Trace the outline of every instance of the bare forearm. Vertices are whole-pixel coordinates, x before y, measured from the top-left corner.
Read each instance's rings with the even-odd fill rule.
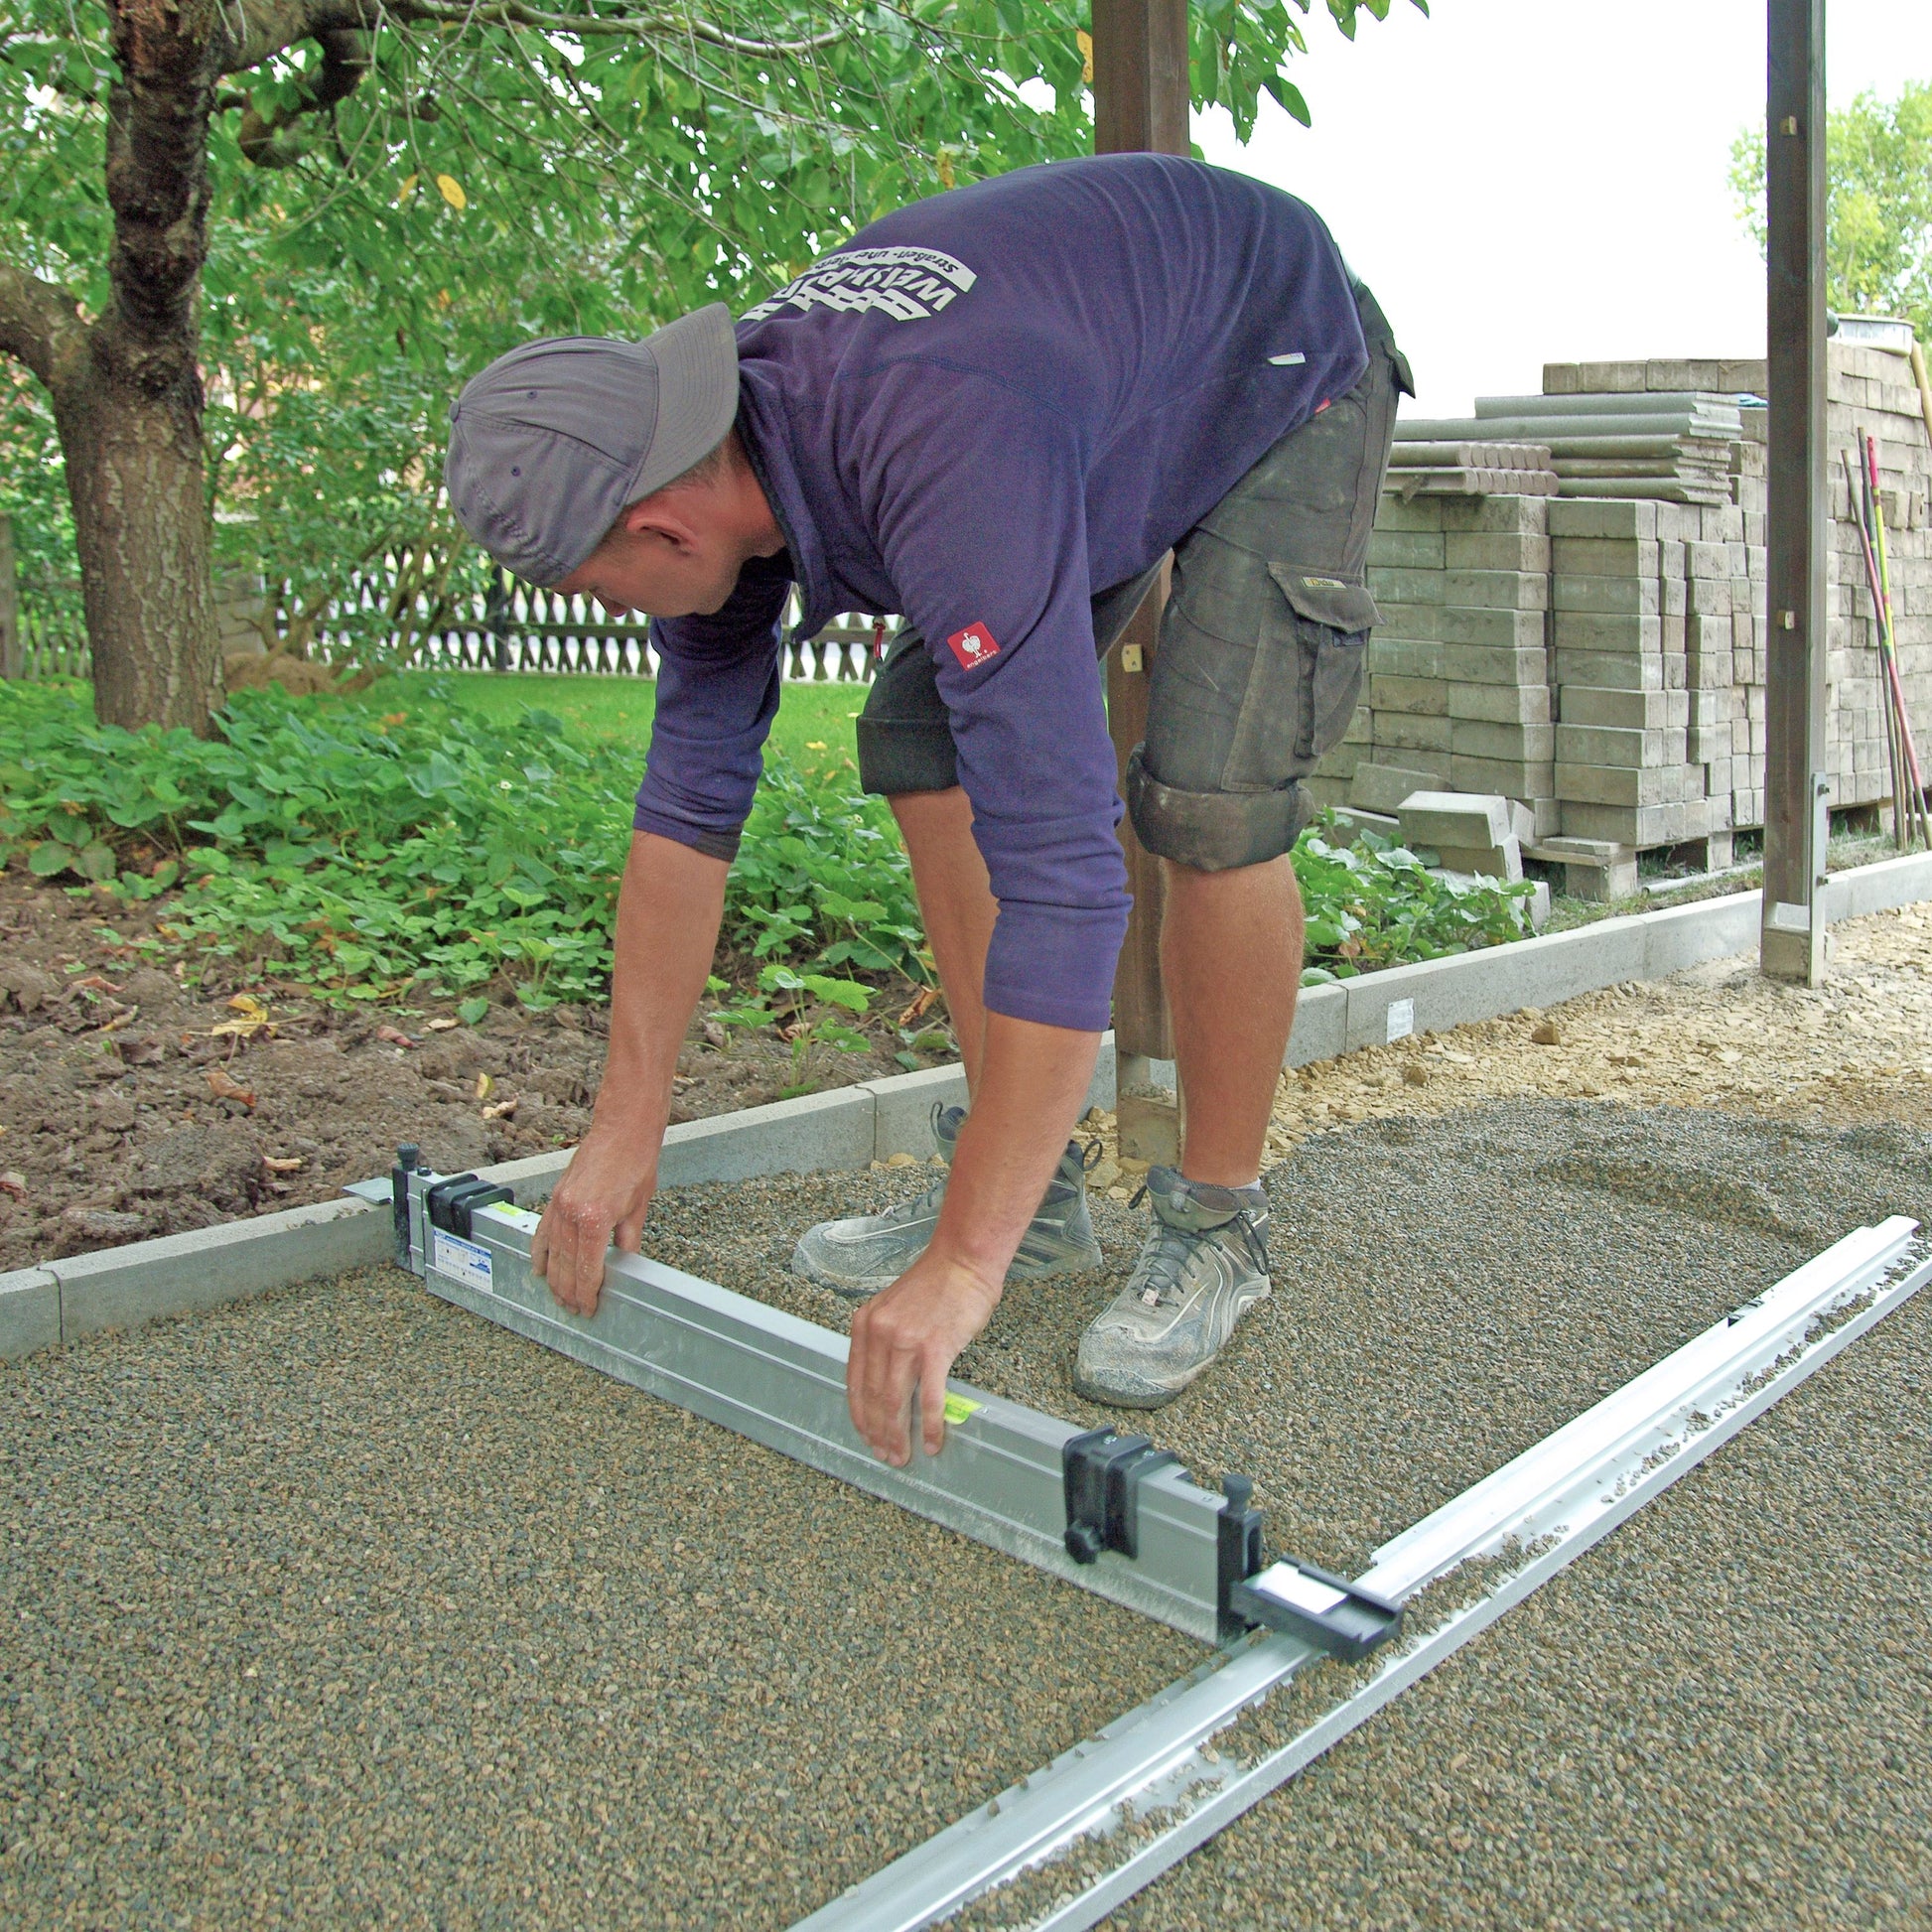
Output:
[[[937,1454],[943,1442],[943,1390],[952,1362],[986,1323],[999,1301],[1006,1271],[1041,1199],[1090,1083],[1099,1036],[994,1015],[987,1018],[983,1065],[971,1112],[961,1131],[939,1222],[929,1247],[903,1276],[855,1314],[848,1371],[848,1402],[855,1426],[877,1454],[898,1467],[911,1456],[910,1415],[913,1392],[920,1391],[921,1432],[926,1454]]]
[[[935,1250],[992,1285],[1000,1283],[1039,1203],[1073,1127],[1091,1082],[1100,1035],[988,1014],[982,1073],[970,1115],[963,1126],[934,1242]]]
[[[714,956],[729,867],[723,862],[651,833],[634,834],[621,895],[616,933],[610,1043],[604,1082],[596,1105],[597,1125],[660,1135],[668,1116],[677,1058]]]

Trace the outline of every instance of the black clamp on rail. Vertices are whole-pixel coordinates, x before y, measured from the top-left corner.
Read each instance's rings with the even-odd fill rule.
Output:
[[[1403,1614],[1401,1605],[1299,1559],[1285,1559],[1230,1586],[1229,1608],[1237,1618],[1294,1636],[1343,1660],[1359,1660],[1400,1630]]]
[[[1119,1436],[1109,1427],[1072,1436],[1062,1448],[1066,1524],[1063,1541],[1068,1553],[1077,1564],[1093,1564],[1104,1550],[1113,1550],[1132,1559],[1139,1556],[1138,1490],[1145,1478],[1178,1462],[1174,1452],[1156,1449],[1147,1436]]]
[[[473,1238],[473,1215],[477,1210],[489,1206],[514,1202],[511,1188],[483,1180],[473,1172],[439,1180],[426,1191],[424,1198],[430,1225],[467,1240]]]
[[[1221,1640],[1231,1642],[1251,1628],[1251,1620],[1236,1611],[1232,1601],[1233,1589],[1262,1568],[1262,1513],[1251,1506],[1253,1479],[1243,1474],[1226,1474],[1221,1482],[1225,1499],[1218,1518],[1217,1579],[1217,1606]]]
[[[414,1144],[400,1144],[396,1151],[396,1162],[391,1172],[391,1193],[392,1221],[398,1265],[408,1267],[411,1259],[410,1181],[421,1166],[420,1149]]]

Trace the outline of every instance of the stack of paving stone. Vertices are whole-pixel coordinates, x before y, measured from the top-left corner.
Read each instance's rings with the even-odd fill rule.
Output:
[[[1762,747],[1736,743],[1738,617],[1754,653],[1762,622],[1763,555],[1746,544],[1744,514],[1737,508],[1613,499],[1558,502],[1551,507],[1553,635],[1557,705],[1555,779],[1563,835],[1637,849],[1710,839],[1712,863],[1725,863],[1740,791],[1761,788]]]
[[[1557,495],[1558,483],[1548,447],[1540,444],[1474,441],[1431,442],[1404,439],[1392,450],[1388,485],[1406,499],[1419,494],[1481,495],[1488,494]]]
[[[1523,851],[1527,818],[1522,807],[1501,795],[1474,795],[1453,791],[1416,791],[1403,800],[1396,815],[1401,841],[1431,870],[1460,886],[1492,881],[1515,884],[1524,880]],[[1550,900],[1547,885],[1540,881],[1525,910],[1532,930],[1541,930],[1547,918]]]
[[[1318,802],[1350,805],[1390,816],[1416,790],[1443,790],[1501,795],[1525,805],[1535,834],[1558,831],[1554,780],[1554,721],[1546,630],[1550,590],[1549,498],[1538,495],[1420,495],[1408,500],[1393,490],[1384,496],[1369,552],[1368,583],[1383,617],[1369,643],[1364,700],[1343,743],[1310,783]]]
[[[1737,418],[1724,461],[1732,501],[1689,504],[1645,494],[1561,496],[1402,493],[1395,472],[1369,548],[1370,583],[1384,617],[1369,645],[1364,699],[1343,743],[1310,782],[1317,800],[1392,817],[1412,791],[1443,789],[1507,797],[1526,811],[1525,849],[1612,892],[1631,889],[1637,850],[1705,840],[1708,863],[1725,863],[1733,829],[1763,823],[1769,630],[1765,579],[1765,370],[1762,361],[1673,361],[1547,365],[1546,388],[1568,408],[1584,395],[1637,398],[1636,418],[1656,400],[1720,399]],[[1835,806],[1868,804],[1889,795],[1879,665],[1858,535],[1836,455],[1862,428],[1878,438],[1900,665],[1922,756],[1932,756],[1932,434],[1906,358],[1873,345],[1834,343],[1829,355],[1833,529],[1830,553],[1827,760]],[[1443,426],[1403,424],[1406,437]]]
[[[1412,421],[1398,425],[1397,442],[1441,443],[1481,437],[1531,439],[1548,446],[1560,496],[1651,499],[1712,506],[1732,500],[1733,448],[1744,434],[1736,397],[1706,391],[1642,392],[1477,398],[1474,418]]]

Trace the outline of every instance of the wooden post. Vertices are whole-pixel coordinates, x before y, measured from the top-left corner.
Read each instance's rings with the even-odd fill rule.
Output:
[[[1092,0],[1096,152],[1189,153],[1186,0]],[[1120,827],[1134,907],[1116,975],[1114,1001],[1120,1153],[1133,1158],[1175,1166],[1179,1160],[1180,1114],[1178,1096],[1151,1091],[1151,1061],[1173,1058],[1173,1034],[1162,983],[1159,953],[1163,883],[1159,863],[1141,847],[1127,820]],[[1107,659],[1107,686],[1110,726],[1120,772],[1145,733],[1149,681],[1167,590],[1165,572]]]
[[[1827,679],[1827,469],[1825,0],[1768,0],[1767,180],[1768,516],[1767,531],[1768,621],[1766,802],[1760,962],[1765,975],[1817,985],[1826,971],[1826,934],[1819,895],[1829,832],[1829,781],[1825,769]]]
[[[14,680],[23,676],[24,656],[19,618],[16,559],[11,519],[0,514],[0,678]]]

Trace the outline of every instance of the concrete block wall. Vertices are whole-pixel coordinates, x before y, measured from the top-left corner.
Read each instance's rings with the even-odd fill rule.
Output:
[[[1370,546],[1368,584],[1384,616],[1370,642],[1362,702],[1344,740],[1310,781],[1317,800],[1393,813],[1405,788],[1501,793],[1530,807],[1538,835],[1587,838],[1639,849],[1708,838],[1720,859],[1732,829],[1763,823],[1767,649],[1764,411],[1745,408],[1745,436],[1732,450],[1733,503],[1718,507],[1613,498],[1384,497]],[[1867,804],[1890,796],[1878,658],[1857,528],[1837,455],[1862,428],[1878,439],[1899,663],[1923,761],[1932,759],[1932,443],[1907,358],[1875,347],[1833,344],[1829,365],[1833,529],[1830,547],[1827,759],[1835,805]],[[1546,366],[1546,394],[1703,389],[1763,394],[1763,362],[1637,361]]]
[[[1419,496],[1410,501],[1385,496],[1369,550],[1368,583],[1384,617],[1369,645],[1363,700],[1347,736],[1311,781],[1319,800],[1391,813],[1409,791],[1431,788],[1505,795],[1523,800],[1539,815],[1539,831],[1555,832],[1554,730],[1549,671],[1550,498],[1534,496]]]
[[[1932,438],[1928,436],[1918,392],[1906,357],[1864,345],[1832,345],[1828,399],[1829,480],[1834,515],[1828,560],[1828,672],[1833,696],[1827,719],[1829,768],[1836,785],[1834,803],[1864,803],[1890,794],[1880,688],[1881,670],[1863,562],[1839,451],[1852,448],[1861,429],[1878,441],[1880,489],[1889,557],[1892,610],[1901,677],[1923,768],[1932,755]]]

